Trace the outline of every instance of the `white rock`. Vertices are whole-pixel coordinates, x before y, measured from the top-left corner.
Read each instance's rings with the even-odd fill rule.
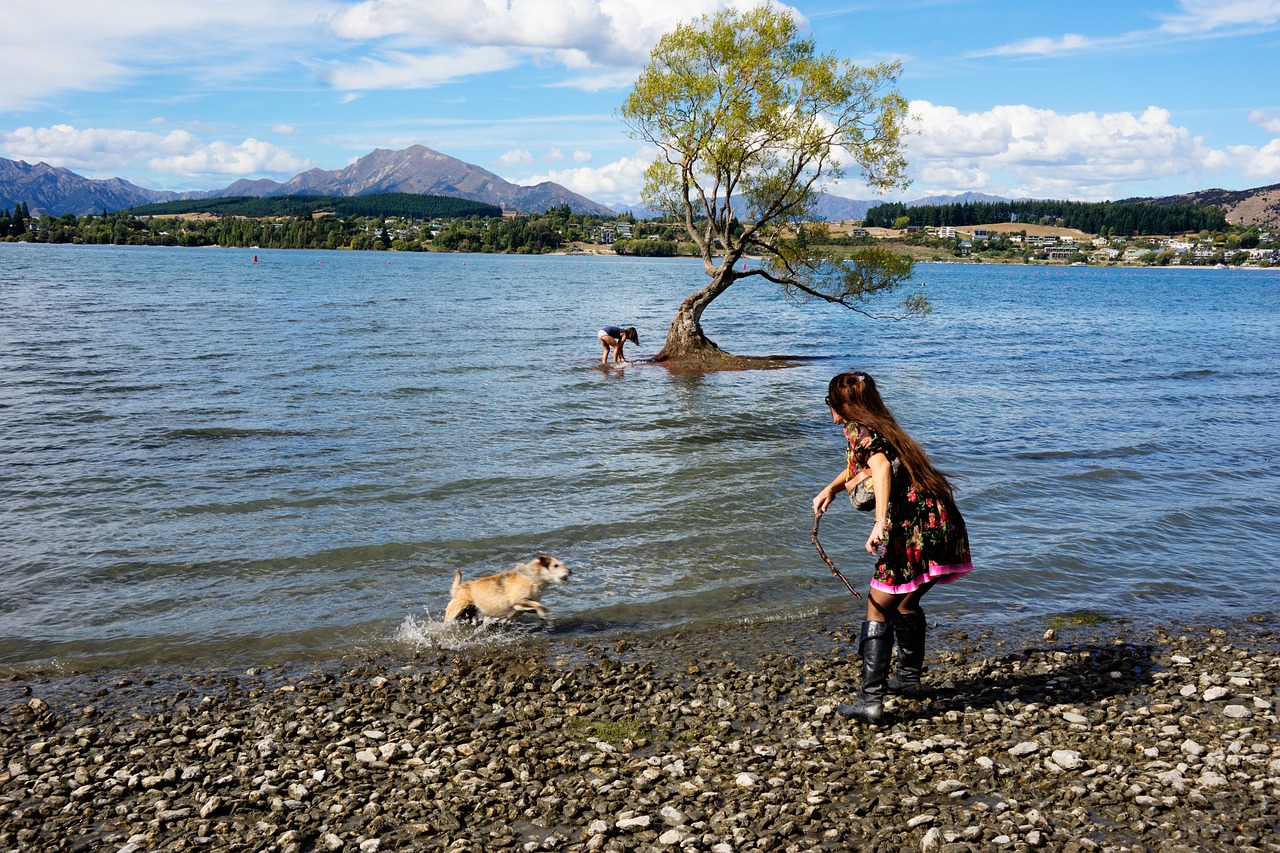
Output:
[[[907,822],[907,826],[913,829],[920,825],[933,823],[935,820],[935,816],[930,814],[922,814],[911,818]]]
[[[688,817],[678,809],[670,805],[666,805],[659,812],[660,817],[668,824],[672,826],[680,826],[688,823]]]
[[[1009,754],[1016,756],[1020,756],[1032,754],[1039,751],[1040,746],[1034,742],[1022,742],[1009,749]]]
[[[684,832],[677,828],[672,828],[662,834],[659,838],[660,843],[667,846],[674,846],[680,843],[686,836]]]
[[[1224,715],[1231,718],[1241,719],[1248,718],[1253,716],[1253,712],[1246,707],[1241,705],[1228,705],[1223,710]]]
[[[647,828],[651,822],[651,818],[647,815],[640,815],[632,817],[626,818],[617,821],[616,825],[618,829],[626,830]]]
[[[1207,702],[1222,699],[1230,695],[1230,691],[1226,688],[1221,686],[1214,686],[1205,690],[1202,696],[1203,701]]]
[[[922,840],[921,848],[923,853],[930,853],[939,849],[943,842],[941,830],[937,827],[933,827],[927,832]]]
[[[1089,719],[1086,717],[1077,713],[1071,712],[1066,712],[1062,715],[1064,720],[1070,723],[1080,725],[1085,725],[1089,723]]]
[[[1182,697],[1189,697],[1193,695],[1197,692],[1196,686],[1188,684],[1182,687],[1179,692]]]
[[[1050,757],[1054,763],[1066,770],[1072,770],[1077,769],[1085,763],[1078,753],[1074,750],[1060,749],[1052,752]]]
[[[1229,780],[1222,776],[1211,771],[1207,771],[1202,773],[1197,782],[1200,787],[1209,788],[1221,787],[1229,784]]]
[[[1189,739],[1184,741],[1181,747],[1182,752],[1193,757],[1199,757],[1204,755],[1206,751],[1204,747]]]
[[[737,775],[735,782],[738,786],[746,788],[753,788],[759,781],[759,776],[753,773],[743,772]]]

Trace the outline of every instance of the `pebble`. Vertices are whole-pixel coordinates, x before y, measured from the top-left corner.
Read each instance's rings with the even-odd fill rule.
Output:
[[[1222,631],[1103,623],[1088,630],[1028,628],[1024,642],[931,630],[925,699],[890,698],[881,724],[868,728],[832,712],[857,691],[860,665],[850,650],[854,622],[815,617],[724,634],[711,629],[628,635],[624,642],[536,635],[499,649],[381,653],[306,665],[248,666],[188,673],[144,671],[0,676],[0,850],[155,849],[319,851],[699,851],[918,850],[941,853],[983,850],[1154,851],[1276,850],[1274,818],[1280,811],[1280,729],[1273,706],[1280,684],[1280,623],[1264,614],[1224,621]]]

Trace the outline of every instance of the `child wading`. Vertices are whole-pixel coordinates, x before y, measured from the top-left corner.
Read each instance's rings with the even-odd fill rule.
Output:
[[[601,328],[598,332],[598,338],[604,349],[602,356],[601,363],[606,363],[612,349],[614,357],[614,363],[626,363],[623,353],[623,345],[628,340],[639,345],[637,330],[633,327],[623,327],[609,325]]]

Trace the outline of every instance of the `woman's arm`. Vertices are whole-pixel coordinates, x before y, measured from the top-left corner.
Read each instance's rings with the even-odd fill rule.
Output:
[[[813,509],[816,514],[822,514],[829,506],[835,494],[842,488],[847,489],[853,487],[859,479],[864,479],[865,475],[859,477],[850,484],[851,474],[847,466],[831,483],[818,493],[813,500]]]
[[[866,550],[870,553],[876,553],[878,547],[883,544],[885,537],[889,499],[892,483],[892,467],[885,453],[875,453],[867,460],[873,479],[872,485],[875,497],[875,524],[866,544]]]

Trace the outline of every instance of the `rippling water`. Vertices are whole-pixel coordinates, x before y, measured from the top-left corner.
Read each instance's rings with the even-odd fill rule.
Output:
[[[807,356],[795,369],[690,375],[647,364],[601,369],[595,331],[603,323],[636,324],[643,342],[630,355],[655,353],[678,301],[706,280],[698,264],[667,260],[0,245],[0,665],[206,660],[239,654],[305,655],[412,641],[443,609],[455,568],[472,578],[547,551],[573,567],[573,582],[546,595],[559,632],[668,626],[712,618],[775,618],[852,604],[809,545],[811,497],[843,464],[842,440],[821,402],[830,375],[854,367],[874,373],[889,404],[945,470],[963,477],[959,503],[970,525],[976,573],[930,595],[934,611],[993,616],[1087,609],[1146,614],[1238,605],[1273,609],[1280,598],[1276,555],[1280,275],[1274,272],[921,265],[916,274],[937,308],[924,322],[874,322],[840,309],[791,305],[765,284],[736,284],[703,318],[710,336],[731,352]],[[867,518],[844,505],[823,520],[823,544],[838,566],[865,586]]]

